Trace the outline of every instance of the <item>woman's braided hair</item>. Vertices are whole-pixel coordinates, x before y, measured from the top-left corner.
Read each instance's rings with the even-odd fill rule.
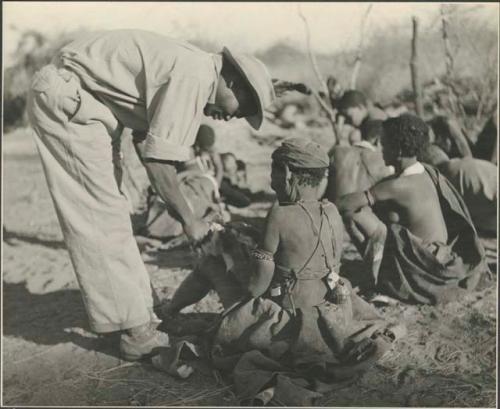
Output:
[[[411,114],[403,114],[401,116],[387,119],[383,124],[385,136],[400,150],[402,156],[407,157],[411,157],[415,156],[420,159],[422,153],[427,147],[429,143],[429,127],[423,120],[416,116]]]

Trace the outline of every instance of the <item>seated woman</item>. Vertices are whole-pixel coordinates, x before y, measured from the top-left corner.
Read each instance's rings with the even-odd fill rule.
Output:
[[[240,398],[252,403],[263,391],[285,405],[309,405],[319,394],[314,390],[330,387],[334,383],[353,379],[373,365],[390,347],[392,343],[401,333],[402,327],[389,327],[387,322],[380,318],[374,308],[354,293],[348,281],[338,275],[343,242],[343,223],[334,204],[321,200],[326,187],[329,158],[320,146],[306,139],[296,138],[285,141],[273,154],[272,187],[277,193],[278,201],[269,212],[263,243],[251,252],[252,258],[231,257],[235,260],[245,260],[225,268],[234,272],[230,275],[223,271],[218,275],[233,283],[234,292],[242,295],[236,301],[231,292],[226,290],[223,302],[225,310],[213,336],[211,352],[212,361],[220,369],[233,372],[237,392]],[[245,275],[236,273],[240,268],[244,269]],[[199,268],[207,266],[204,261]]]

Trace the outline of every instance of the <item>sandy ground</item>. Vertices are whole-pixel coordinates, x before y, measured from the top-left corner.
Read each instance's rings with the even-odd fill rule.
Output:
[[[3,137],[3,297],[3,404],[11,406],[38,405],[62,406],[81,405],[163,405],[186,406],[206,405],[233,406],[238,404],[229,379],[224,379],[202,359],[195,363],[195,373],[187,380],[178,380],[153,368],[149,362],[126,363],[117,356],[117,336],[99,337],[89,332],[82,301],[46,186],[42,168],[29,131],[19,130]],[[496,400],[496,317],[497,286],[495,272],[493,280],[459,302],[438,307],[394,306],[381,308],[392,319],[403,319],[410,333],[374,368],[355,383],[328,394],[317,403],[322,406],[415,406],[494,407]],[[250,179],[255,190],[267,189],[271,147],[268,141],[284,135],[271,127],[250,139],[243,125],[232,125],[221,131],[218,144],[221,151],[232,150],[249,164]],[[187,248],[161,252],[157,242],[137,237],[159,301],[170,298],[177,286],[191,270],[192,258]],[[185,310],[181,317],[163,324],[174,338],[199,333],[210,324],[221,309],[215,294],[211,294],[198,304]],[[253,223],[261,223],[270,202],[262,201],[236,215]],[[346,242],[343,269],[344,274],[355,274],[359,266],[358,254]],[[496,239],[483,239],[494,261],[492,268],[496,272]],[[322,137],[321,132],[313,131],[315,137]],[[136,181],[145,179],[139,172]]]

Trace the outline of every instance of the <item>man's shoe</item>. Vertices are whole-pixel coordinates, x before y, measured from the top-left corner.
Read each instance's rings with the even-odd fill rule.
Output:
[[[153,355],[161,348],[170,346],[168,334],[157,330],[153,324],[149,323],[142,326],[134,328],[121,335],[120,344],[120,348],[123,360],[134,361]]]

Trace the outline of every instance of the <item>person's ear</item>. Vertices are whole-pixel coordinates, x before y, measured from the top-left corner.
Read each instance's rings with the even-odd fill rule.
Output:
[[[287,164],[283,164],[284,173],[285,179],[285,185],[288,189],[291,186],[293,177],[293,174]]]
[[[293,175],[288,165],[287,164],[283,164],[284,169],[285,173],[285,179],[287,182],[290,181]]]

